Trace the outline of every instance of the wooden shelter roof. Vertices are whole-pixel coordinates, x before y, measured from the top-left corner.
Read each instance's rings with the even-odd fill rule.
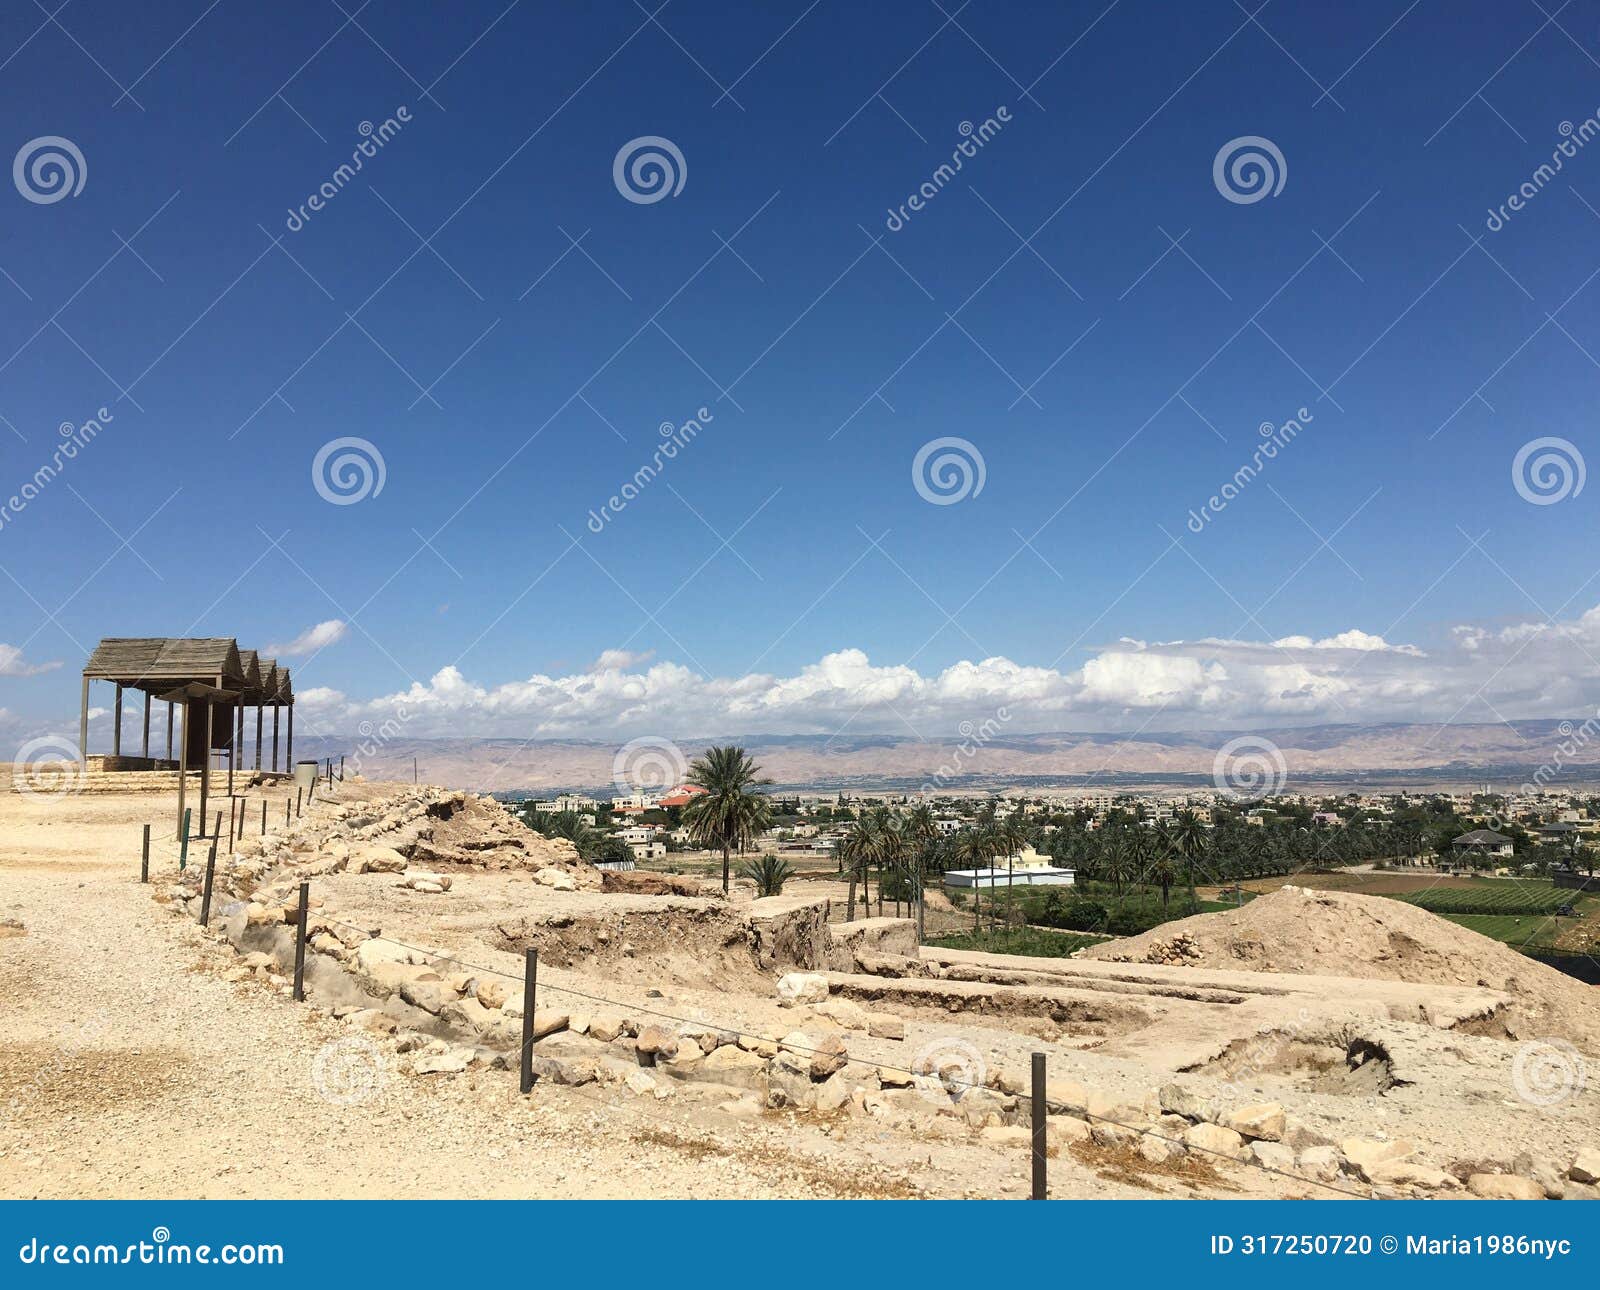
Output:
[[[247,704],[253,704],[265,701],[262,692],[262,679],[258,651],[241,648],[239,652],[243,679],[243,701]]]
[[[260,689],[263,683],[256,651],[243,651],[250,661],[247,665],[234,638],[103,638],[95,648],[83,670],[84,677],[110,681],[154,694],[171,688],[174,683],[193,681],[214,683],[217,676],[237,690]]]

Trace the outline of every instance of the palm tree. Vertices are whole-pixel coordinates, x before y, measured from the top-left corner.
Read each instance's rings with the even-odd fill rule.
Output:
[[[696,796],[684,811],[684,823],[697,845],[723,851],[723,891],[726,896],[730,885],[730,853],[735,849],[746,851],[769,825],[772,813],[770,799],[751,790],[772,781],[759,778],[759,768],[741,746],[709,747],[703,756],[691,762],[686,781],[707,791]]]
[[[781,894],[784,884],[793,873],[793,867],[774,854],[764,854],[742,862],[739,870],[740,876],[755,882],[758,896],[767,897]]]
[[[994,854],[992,836],[989,829],[981,827],[968,827],[957,834],[954,840],[954,852],[958,862],[974,871],[974,930],[978,929],[980,920],[981,894],[981,874]]]
[[[1209,842],[1208,831],[1194,811],[1186,809],[1179,813],[1172,830],[1172,839],[1177,852],[1188,860],[1188,883],[1191,902],[1195,899],[1195,883],[1194,879],[1196,858],[1204,854]]]

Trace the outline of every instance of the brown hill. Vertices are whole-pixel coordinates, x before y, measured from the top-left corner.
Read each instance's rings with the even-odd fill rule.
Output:
[[[1083,952],[1082,957],[1129,962],[1155,962],[1208,968],[1388,979],[1420,984],[1473,985],[1506,993],[1515,1001],[1502,1018],[1512,1038],[1566,1040],[1586,1052],[1600,1054],[1600,991],[1477,933],[1404,902],[1386,898],[1286,886],[1233,911],[1203,914],[1164,924],[1139,936],[1108,942]]]

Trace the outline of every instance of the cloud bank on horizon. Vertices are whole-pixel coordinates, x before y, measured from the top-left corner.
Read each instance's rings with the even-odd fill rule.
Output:
[[[1149,642],[1125,638],[1101,648],[1077,670],[1021,664],[1004,657],[963,660],[928,675],[906,664],[878,665],[862,649],[842,648],[790,675],[704,676],[676,662],[611,649],[582,671],[486,685],[450,665],[403,691],[364,698],[317,686],[298,695],[308,719],[331,733],[404,713],[408,734],[581,738],[636,735],[883,733],[939,739],[961,723],[999,718],[1008,732],[1161,730],[1193,725],[1234,728],[1391,721],[1478,722],[1588,714],[1600,703],[1600,610],[1600,605],[1574,620],[1500,627],[1456,626],[1441,649],[1430,651],[1355,629],[1320,639],[1294,635],[1267,642],[1227,639]]]

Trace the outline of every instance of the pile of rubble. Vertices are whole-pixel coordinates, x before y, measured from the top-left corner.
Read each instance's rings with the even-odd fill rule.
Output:
[[[1138,956],[1122,953],[1108,953],[1103,956],[1107,961],[1122,962],[1142,962],[1164,965],[1182,965],[1200,960],[1203,954],[1193,935],[1185,930],[1168,939],[1153,939]]]

